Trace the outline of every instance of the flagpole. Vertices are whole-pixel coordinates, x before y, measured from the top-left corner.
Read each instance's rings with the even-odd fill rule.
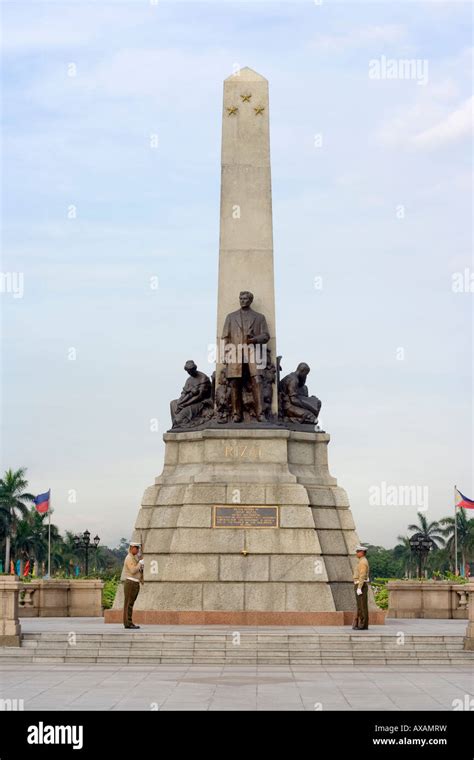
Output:
[[[455,542],[455,575],[459,574],[458,573],[458,560],[457,537],[457,507],[456,503],[457,499],[457,488],[458,487],[454,486],[454,524],[455,530],[454,534]]]
[[[49,496],[48,511],[48,579],[50,579],[50,571],[51,549],[51,491]]]

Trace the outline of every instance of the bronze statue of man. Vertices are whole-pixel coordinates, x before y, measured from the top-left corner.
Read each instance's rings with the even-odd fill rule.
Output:
[[[316,424],[318,419],[321,406],[321,401],[315,396],[309,396],[306,380],[311,368],[305,363],[300,363],[297,367],[295,372],[290,373],[280,381],[280,390],[281,407],[283,416],[287,421],[305,424]]]
[[[269,342],[270,336],[266,320],[264,315],[252,310],[253,294],[248,291],[242,291],[239,295],[240,309],[227,315],[223,330],[222,338],[224,342],[225,352],[224,360],[226,365],[226,373],[231,389],[232,422],[241,422],[243,418],[242,413],[242,393],[246,380],[250,379],[253,397],[255,418],[259,422],[265,421],[263,410],[262,387],[262,375],[267,363],[264,350],[258,348]]]
[[[211,382],[209,378],[205,373],[198,371],[197,366],[194,361],[190,360],[185,363],[184,368],[189,375],[187,379],[179,399],[171,401],[170,410],[173,424],[172,428],[191,426],[199,424],[212,416],[213,406],[211,395]]]

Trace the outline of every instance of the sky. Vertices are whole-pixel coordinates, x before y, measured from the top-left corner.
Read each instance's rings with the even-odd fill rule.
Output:
[[[131,534],[143,491],[161,473],[164,449],[162,434],[170,428],[169,401],[179,395],[185,380],[183,365],[190,357],[209,375],[208,346],[214,340],[217,304],[222,82],[239,67],[250,67],[269,79],[277,338],[285,373],[304,360],[310,365],[309,391],[322,399],[321,427],[331,434],[329,469],[347,491],[360,539],[392,547],[422,509],[430,521],[454,513],[454,485],[473,498],[472,334],[473,272],[471,228],[472,9],[464,2],[165,2],[23,2],[2,2],[2,353],[2,470],[26,466],[31,492],[52,491],[54,521],[62,530],[95,532],[110,547]],[[403,486],[417,487],[417,497],[403,503]]]

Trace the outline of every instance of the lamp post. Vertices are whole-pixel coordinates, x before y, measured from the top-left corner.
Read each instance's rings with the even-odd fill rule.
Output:
[[[410,537],[409,541],[411,550],[417,557],[418,563],[418,578],[422,579],[422,569],[425,558],[431,549],[433,545],[432,541],[424,536],[422,533],[417,533]]]
[[[76,550],[84,550],[85,554],[85,575],[88,575],[88,560],[89,550],[93,549],[97,549],[100,541],[100,536],[96,535],[91,543],[90,533],[87,529],[82,535],[78,535],[74,536],[74,542]]]

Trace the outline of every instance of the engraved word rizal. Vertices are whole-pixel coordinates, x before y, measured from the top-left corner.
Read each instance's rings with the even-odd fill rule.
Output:
[[[261,459],[261,451],[260,446],[244,445],[225,445],[225,457],[233,459],[251,459],[256,460]]]

